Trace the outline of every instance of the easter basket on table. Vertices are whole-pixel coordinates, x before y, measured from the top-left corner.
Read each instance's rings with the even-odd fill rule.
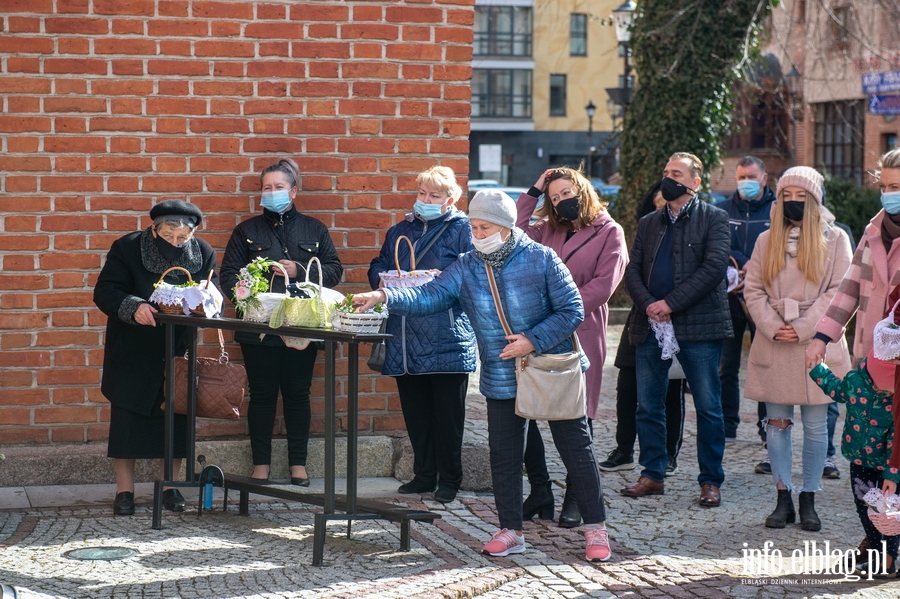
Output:
[[[412,243],[408,237],[401,235],[396,240],[394,246],[394,255],[396,270],[389,270],[378,274],[384,287],[396,288],[401,287],[408,288],[421,286],[433,280],[441,272],[433,269],[427,270],[416,270],[416,260],[415,251]],[[410,262],[411,270],[407,271],[401,270],[399,259],[399,245],[401,241],[406,241],[410,249]]]
[[[332,328],[332,318],[335,304],[343,299],[343,294],[323,286],[323,279],[321,264],[317,257],[312,257],[308,263],[306,269],[305,281],[296,283],[290,286],[290,297],[283,298],[276,306],[272,312],[269,322],[269,327],[276,328],[284,325],[308,328]],[[280,336],[287,346],[296,349],[306,349],[311,339],[290,336]],[[318,283],[310,282],[310,271],[314,264],[318,266]]]
[[[187,315],[194,314],[199,316],[212,317],[220,312],[223,300],[221,293],[210,281],[212,274],[212,270],[208,277],[199,283],[193,280],[190,272],[185,268],[174,266],[163,272],[154,287],[154,291],[148,299],[156,305],[162,314],[182,314]],[[180,284],[165,283],[164,279],[171,271],[183,271],[187,276],[187,282]]]
[[[282,293],[270,293],[271,281],[266,279],[265,272],[272,269],[277,269],[284,278],[286,287],[289,283],[289,277],[283,266],[277,262],[260,257],[255,259],[239,271],[238,281],[233,290],[233,295],[237,312],[243,320],[263,323],[268,322],[273,311],[283,299],[290,297],[287,289]],[[276,274],[273,270],[273,279]]]
[[[335,311],[333,322],[335,330],[358,333],[379,333],[383,322],[389,315],[387,310],[380,301],[372,310],[360,313],[352,306],[353,294],[347,294],[343,301],[335,305]]]

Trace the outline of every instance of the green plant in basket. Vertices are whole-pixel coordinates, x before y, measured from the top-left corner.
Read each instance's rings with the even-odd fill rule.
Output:
[[[260,304],[257,295],[269,291],[269,283],[265,274],[272,267],[278,263],[259,256],[239,271],[237,283],[233,289],[233,297],[237,313],[242,316],[248,308],[258,308]]]
[[[342,302],[335,303],[335,312],[352,313],[357,313],[357,309],[352,304],[354,295],[347,293]],[[383,302],[379,302],[370,310],[378,314],[383,314],[386,310]]]

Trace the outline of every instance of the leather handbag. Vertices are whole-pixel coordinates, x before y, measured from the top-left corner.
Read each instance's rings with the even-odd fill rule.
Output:
[[[572,333],[573,351],[560,354],[537,354],[533,352],[526,356],[516,358],[516,371],[517,387],[515,411],[517,415],[523,418],[535,420],[570,420],[582,418],[586,415],[586,386],[581,364],[581,348],[577,335]],[[485,263],[487,275],[499,319],[507,335],[513,335],[502,307],[492,267]]]
[[[243,365],[231,363],[225,349],[222,331],[218,329],[218,334],[221,353],[219,358],[198,357],[196,372],[197,376],[196,415],[200,417],[236,420],[240,417],[245,391],[248,385],[246,371]],[[187,414],[188,394],[188,356],[186,352],[185,357],[177,357],[174,361],[175,392],[174,405],[174,413]]]

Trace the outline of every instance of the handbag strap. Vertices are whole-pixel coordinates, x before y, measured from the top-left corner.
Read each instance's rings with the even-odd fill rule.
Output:
[[[597,236],[608,223],[604,223],[586,240],[568,254],[563,261],[565,263],[577,252]]]
[[[504,330],[507,335],[512,335],[513,333],[509,325],[505,315],[499,295],[498,289],[494,275],[492,265],[485,263],[486,272],[499,319]],[[582,352],[582,350],[576,333],[573,331],[571,338],[574,351]]]
[[[229,355],[226,350],[225,347],[223,334],[221,329],[217,329],[218,339],[220,347],[220,356],[218,360],[220,364],[227,364],[229,361]]]
[[[448,228],[450,224],[449,217],[425,247],[424,249],[419,252],[419,258],[425,255],[428,251],[434,244],[444,231]]]

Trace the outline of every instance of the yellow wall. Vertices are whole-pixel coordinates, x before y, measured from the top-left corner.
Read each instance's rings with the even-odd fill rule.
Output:
[[[609,131],[612,127],[606,104],[608,97],[604,89],[618,87],[618,77],[624,70],[623,58],[618,56],[615,31],[611,24],[602,24],[600,19],[610,23],[612,10],[621,4],[622,0],[535,0],[534,13],[534,75],[533,118],[536,130],[555,131],[587,131],[588,119],[584,108],[590,100],[597,108],[593,121],[594,131]],[[569,28],[571,13],[588,14],[587,38],[588,46],[587,56],[570,56]],[[567,104],[565,117],[549,117],[549,83],[551,74],[567,74]]]

